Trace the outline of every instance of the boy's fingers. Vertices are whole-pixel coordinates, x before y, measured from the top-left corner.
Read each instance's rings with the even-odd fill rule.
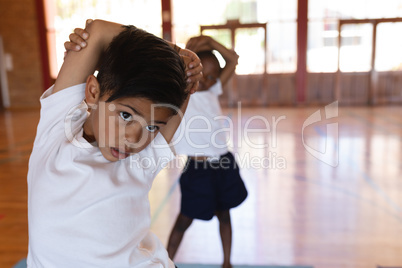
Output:
[[[187,71],[188,68],[187,67],[188,66],[190,65],[188,64],[191,64],[192,59],[186,55],[181,55],[181,57],[186,67],[186,71]]]
[[[192,69],[196,68],[201,65],[202,67],[201,62],[201,61],[198,57],[197,55],[195,58],[191,58],[192,61],[188,64],[188,66],[191,70]]]
[[[79,28],[75,28],[74,31],[74,33],[78,35],[78,36],[84,40],[88,39],[89,35],[87,31],[85,29]]]
[[[197,55],[197,54],[192,51],[191,52],[189,57],[191,58],[192,62],[192,63],[197,65],[201,63],[201,61]]]
[[[199,84],[199,81],[197,81],[193,83],[191,89],[190,87],[189,93],[192,94],[196,92],[198,88]]]
[[[87,44],[85,40],[81,38],[78,34],[74,33],[73,33],[69,35],[70,42],[74,43],[74,44],[82,47],[86,47]]]
[[[179,53],[181,56],[185,56],[190,58],[191,60],[190,65],[193,64],[195,66],[199,64],[196,64],[200,62],[200,60],[196,54],[192,51],[187,49],[181,49]]]
[[[199,74],[202,72],[203,68],[202,64],[199,64],[199,65],[190,69],[186,69],[186,74],[188,77]]]
[[[64,48],[65,46],[66,51],[79,51],[81,48],[82,47],[78,45],[73,42],[69,41],[71,42],[68,41],[64,43]]]
[[[202,73],[198,73],[200,74],[192,75],[192,76],[187,78],[187,83],[190,84],[197,84],[197,88],[198,87],[198,83],[202,78],[203,74]]]
[[[94,21],[91,19],[87,19],[86,22],[86,27]]]

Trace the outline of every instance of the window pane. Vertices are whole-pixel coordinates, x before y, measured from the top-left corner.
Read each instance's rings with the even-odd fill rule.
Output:
[[[260,28],[251,28],[247,29],[240,29],[236,30],[235,43],[235,49],[239,57],[238,65],[236,69],[236,74],[260,74],[264,73],[264,57],[265,59],[264,50],[264,29]]]
[[[218,1],[214,0],[205,0],[201,1],[195,0],[172,0],[172,10],[173,14],[172,18],[172,22],[176,29],[180,29],[177,27],[182,27],[186,28],[189,26],[209,25],[214,24],[222,24],[226,23],[226,18],[224,15],[227,6],[230,1],[228,0],[222,0]],[[198,12],[189,12],[189,7],[191,7],[191,10],[195,10]]]
[[[309,0],[309,19],[337,18],[342,19],[355,19],[378,18],[389,18],[402,16],[402,0],[383,1],[375,0],[339,0],[335,1],[331,0]]]
[[[366,72],[371,70],[371,63],[372,41],[372,24],[348,24],[342,26],[341,31],[341,37],[340,60],[340,70],[343,72]]]
[[[282,1],[274,0],[260,0],[256,1],[257,6],[257,21],[263,23],[267,22],[290,21],[295,21],[297,18],[297,0],[280,0]]]
[[[399,23],[382,23],[378,24],[377,28],[376,49],[376,55],[375,66],[376,70],[381,71],[391,71],[402,70],[402,35],[396,33],[402,33],[402,23],[398,22]]]
[[[200,25],[213,25],[226,24],[225,10],[230,2],[230,0],[222,0],[218,1],[214,0],[206,0],[202,1],[190,0],[172,0],[172,22],[173,40],[179,45],[184,45],[191,37],[200,35]],[[192,10],[196,10],[198,12],[189,12],[189,5]]]
[[[307,67],[308,71],[313,72],[337,72],[338,56],[338,47],[337,42],[338,34],[337,25],[338,25],[337,21],[329,20],[317,21],[309,22],[308,27],[308,40],[307,63]]]
[[[54,17],[54,25],[48,25],[48,31],[55,31],[57,66],[56,74],[60,68],[63,61],[64,53],[64,43],[74,28],[79,27],[84,27],[87,18],[108,20],[124,24],[131,24],[144,29],[158,36],[162,36],[161,4],[161,0],[94,0],[90,1],[72,0],[45,0],[47,15]]]
[[[209,30],[204,30],[202,34],[205,35],[211,36],[212,37],[217,41],[223,45],[227,48],[231,49],[232,48],[231,39],[231,34],[230,30],[226,29],[220,29],[216,30],[208,29]]]
[[[285,23],[277,22],[278,23],[272,22],[274,23],[268,23],[268,58],[267,67],[268,73],[291,73],[296,71],[297,59],[296,51],[297,49],[297,33],[297,26],[295,22],[289,22]]]
[[[338,35],[337,28],[338,26],[337,21],[340,19],[361,19],[402,17],[402,0],[379,1],[377,0],[339,0],[335,1],[331,0],[309,0],[308,13],[309,22],[308,35],[308,49],[307,60],[308,70],[312,72],[335,72],[337,68],[337,61],[338,53],[336,40]],[[347,25],[343,30],[341,54],[340,69],[346,71],[365,71],[370,70],[371,46],[371,39],[372,34],[369,26],[355,26],[355,29],[348,29]]]

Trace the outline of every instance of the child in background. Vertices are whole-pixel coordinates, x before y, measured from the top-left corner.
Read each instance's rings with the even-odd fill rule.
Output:
[[[226,135],[221,131],[224,127],[218,119],[222,114],[218,98],[222,92],[222,88],[233,74],[237,65],[238,55],[233,51],[228,49],[209,36],[200,36],[189,39],[186,48],[196,52],[203,66],[203,77],[200,82],[198,91],[191,96],[183,121],[175,135],[174,140],[178,142],[175,147],[177,153],[188,155],[188,160],[180,178],[180,184],[182,196],[181,201],[181,211],[171,232],[168,244],[168,256],[173,259],[187,229],[194,219],[211,220],[215,214],[218,218],[224,258],[222,267],[227,268],[232,267],[230,261],[232,233],[230,213],[230,209],[237,206],[243,202],[248,194],[240,175],[238,167],[232,154],[228,151]],[[218,59],[213,55],[213,49],[221,54],[226,63],[225,67],[221,70]],[[196,129],[203,129],[197,133]],[[179,137],[182,133],[186,134]]]
[[[178,52],[165,41],[133,26],[127,26],[95,19],[85,30],[92,36],[86,43],[85,49],[67,54],[56,81],[41,97],[41,114],[33,149],[29,162],[28,185],[29,250],[27,262],[29,268],[44,267],[70,268],[75,267],[120,267],[174,267],[158,238],[149,231],[150,217],[148,194],[154,178],[164,166],[155,166],[159,158],[173,158],[169,144],[180,122],[177,107],[184,111],[188,101],[189,89],[186,82],[186,72],[191,74],[187,81],[191,84],[200,78],[201,65],[195,54],[187,50],[180,50],[181,55],[190,56],[189,64],[194,69],[187,70]],[[154,166],[142,167],[135,164],[137,160],[144,158],[153,159]],[[92,75],[96,69],[100,70],[97,76]]]

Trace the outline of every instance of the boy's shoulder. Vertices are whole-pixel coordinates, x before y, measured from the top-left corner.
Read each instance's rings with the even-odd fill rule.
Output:
[[[65,132],[65,126],[69,119],[77,122],[77,119],[85,116],[86,107],[83,107],[85,95],[85,84],[78,84],[52,94],[55,86],[52,86],[44,92],[40,98],[41,107],[40,118],[37,130],[37,139],[41,139],[45,140],[50,137],[51,133],[59,133],[60,131]],[[59,130],[55,132],[56,128]],[[76,114],[78,110],[79,114]]]

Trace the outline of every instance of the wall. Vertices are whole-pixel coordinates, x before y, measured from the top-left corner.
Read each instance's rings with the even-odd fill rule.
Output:
[[[11,108],[16,108],[39,107],[39,103],[38,99],[43,91],[42,74],[42,67],[40,63],[40,53],[38,33],[37,18],[35,0],[0,0],[0,33],[3,38],[5,53],[9,53],[12,57],[13,69],[7,72],[8,76],[9,92],[10,96]]]
[[[375,105],[398,105],[402,104],[402,71],[391,71],[389,72],[374,72],[372,79],[369,72],[340,73],[338,78],[337,73],[307,73],[306,101],[304,105],[325,105],[338,100],[340,105],[349,106],[355,106],[368,105],[372,103]],[[264,77],[263,75],[235,75],[224,88],[224,92],[219,99],[223,107],[237,107],[237,103],[241,102],[242,106],[270,107],[271,106],[297,106],[296,97],[296,79],[295,74],[268,74]],[[337,79],[339,79],[339,93],[336,92]],[[372,86],[372,99],[370,102],[370,92]],[[370,80],[374,81],[370,85]]]

